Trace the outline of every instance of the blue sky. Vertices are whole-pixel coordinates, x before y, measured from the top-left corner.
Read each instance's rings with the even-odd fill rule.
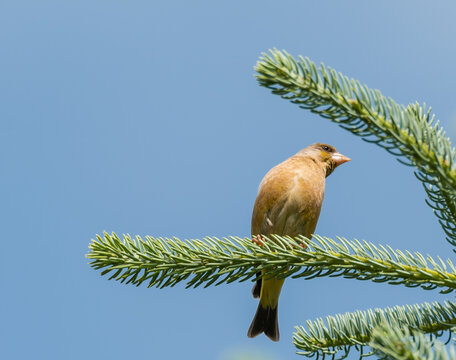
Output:
[[[436,292],[344,279],[287,280],[279,305],[281,341],[275,344],[264,337],[249,339],[245,335],[258,303],[250,295],[251,283],[185,290],[183,285],[161,290],[123,285],[103,278],[89,267],[85,256],[90,239],[102,231],[187,238],[249,234],[251,212],[259,182],[268,169],[315,141],[328,142],[354,161],[337,169],[327,182],[326,198],[317,230],[321,235],[354,237],[402,249],[452,257],[452,250],[430,209],[424,203],[425,194],[410,168],[402,166],[383,150],[365,142],[324,119],[300,109],[257,86],[252,68],[262,52],[274,47],[324,63],[383,92],[400,103],[427,102],[446,128],[456,134],[455,70],[456,59],[454,2],[394,1],[367,4],[362,1],[330,1],[322,3],[295,1],[158,2],[146,1],[17,1],[0,2],[0,142],[1,170],[0,184],[2,229],[0,321],[1,357],[11,359],[201,359],[234,360],[260,358],[274,360],[296,358],[291,341],[293,327],[315,318],[346,311],[447,299]]]

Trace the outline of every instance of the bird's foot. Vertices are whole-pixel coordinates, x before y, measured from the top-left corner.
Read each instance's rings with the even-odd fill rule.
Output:
[[[298,246],[304,249],[308,248],[307,247],[306,243],[304,242],[306,241],[301,240],[297,240],[298,244],[299,245],[294,247],[298,247]]]
[[[256,236],[252,236],[252,242],[253,242],[260,246],[264,246],[265,239],[263,238],[259,235],[254,235]]]

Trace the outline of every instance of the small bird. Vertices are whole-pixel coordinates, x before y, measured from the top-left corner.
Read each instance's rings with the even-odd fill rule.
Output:
[[[261,181],[253,210],[251,228],[252,240],[260,243],[257,239],[263,235],[267,236],[271,234],[286,235],[293,237],[300,235],[310,238],[315,230],[323,201],[325,188],[325,178],[331,174],[336,167],[352,159],[341,154],[332,146],[321,143],[315,143],[302,150],[270,170]],[[264,332],[267,337],[274,341],[279,341],[279,334],[277,310],[279,298],[284,279],[258,279],[252,290],[254,298],[260,297],[258,308],[248,331],[248,337],[254,337]]]

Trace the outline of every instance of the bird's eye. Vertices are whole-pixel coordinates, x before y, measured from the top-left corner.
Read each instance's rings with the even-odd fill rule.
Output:
[[[324,151],[331,152],[332,151],[328,146],[324,145],[323,144],[322,148]]]

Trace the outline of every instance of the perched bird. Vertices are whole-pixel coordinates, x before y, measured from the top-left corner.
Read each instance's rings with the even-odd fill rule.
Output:
[[[323,200],[325,188],[325,178],[331,174],[336,167],[351,160],[347,157],[341,154],[332,146],[320,143],[316,143],[307,147],[270,170],[261,181],[252,216],[251,231],[253,241],[262,235],[267,236],[271,234],[295,236],[302,235],[309,238],[315,231]],[[254,337],[262,333],[274,341],[279,341],[279,334],[277,310],[279,297],[284,280],[273,278],[268,280],[258,279],[251,292],[255,298],[260,297],[258,308],[248,331],[248,337]]]

